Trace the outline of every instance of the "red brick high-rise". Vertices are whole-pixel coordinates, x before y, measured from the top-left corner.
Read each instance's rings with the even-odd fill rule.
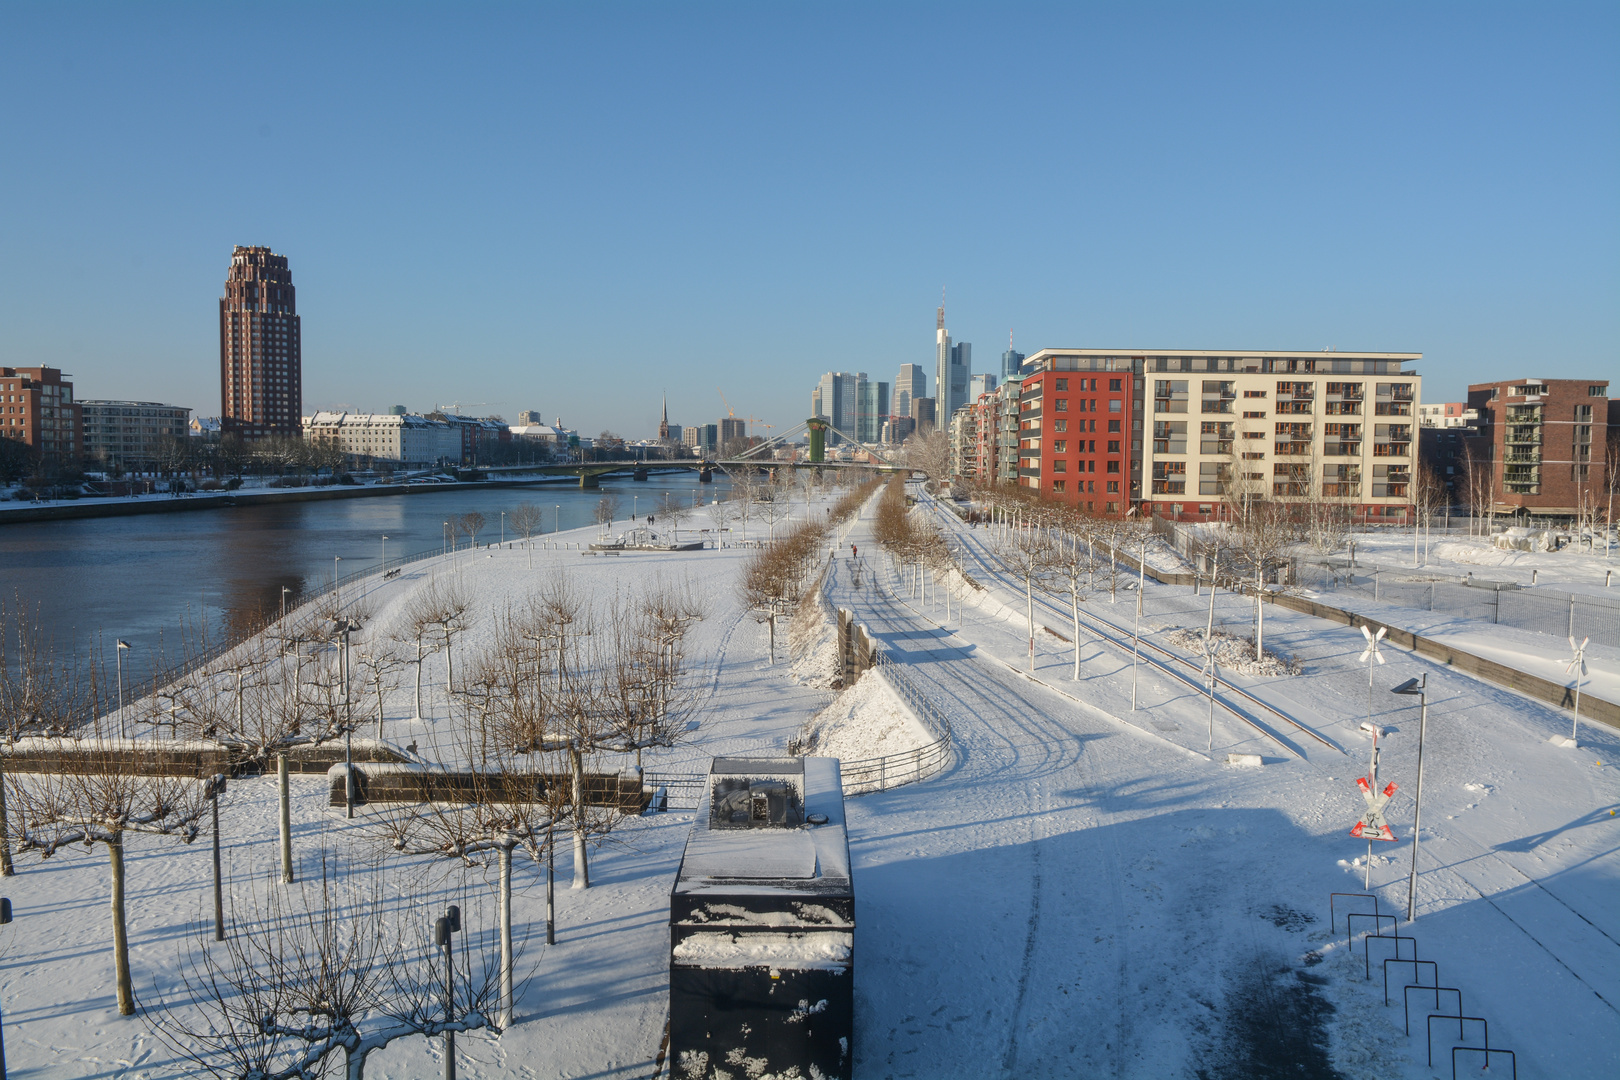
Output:
[[[222,430],[252,440],[274,435],[300,436],[302,432],[301,365],[301,326],[287,259],[263,247],[236,246],[220,303],[221,419]]]

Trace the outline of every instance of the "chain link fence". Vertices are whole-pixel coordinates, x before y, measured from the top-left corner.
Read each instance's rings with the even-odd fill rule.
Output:
[[[1531,630],[1563,640],[1570,636],[1608,643],[1620,642],[1620,600],[1538,586],[1530,587],[1475,578],[1436,575],[1338,560],[1294,560],[1294,581],[1317,592],[1343,594],[1414,609],[1440,612],[1479,622]]]

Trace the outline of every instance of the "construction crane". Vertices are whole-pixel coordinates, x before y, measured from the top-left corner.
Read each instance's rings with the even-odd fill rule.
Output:
[[[735,418],[735,414],[729,405],[722,390],[717,387],[717,392],[721,396],[723,404],[727,411],[727,418]]]
[[[455,402],[442,405],[436,403],[433,410],[437,412],[442,412],[447,408],[453,409],[458,417],[460,416],[460,409],[464,407],[471,408],[486,407],[493,403],[468,403]]]

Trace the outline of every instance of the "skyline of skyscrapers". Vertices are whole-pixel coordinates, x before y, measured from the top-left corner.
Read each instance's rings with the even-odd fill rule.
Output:
[[[894,384],[893,397],[893,412],[895,416],[908,417],[912,416],[911,403],[914,399],[928,396],[926,372],[920,364],[902,364]]]
[[[235,246],[220,305],[221,430],[252,440],[278,435],[296,437],[302,435],[301,319],[296,313],[296,295],[286,257],[274,254],[267,246]]]
[[[966,342],[953,344],[949,332],[945,326],[945,310],[943,302],[937,310],[936,327],[936,360],[935,397],[937,414],[942,417],[948,417],[968,401],[968,383],[971,372],[971,344]]]

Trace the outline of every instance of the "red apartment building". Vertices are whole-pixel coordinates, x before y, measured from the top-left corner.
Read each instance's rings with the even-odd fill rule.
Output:
[[[1492,482],[1490,494],[1493,512],[1570,517],[1604,501],[1606,478],[1605,452],[1609,431],[1611,403],[1606,379],[1524,379],[1469,385],[1467,406],[1478,412],[1478,436],[1466,440],[1466,452],[1474,462],[1489,463]]]
[[[1082,351],[1042,350],[1025,362],[1034,373],[1024,376],[1019,397],[1018,483],[1087,511],[1107,515],[1123,515],[1140,498],[1141,378],[1131,357],[1087,355]]]
[[[0,368],[0,436],[19,440],[36,449],[46,462],[68,462],[78,460],[83,454],[82,408],[74,399],[73,386],[58,368],[39,367],[35,368]]]

